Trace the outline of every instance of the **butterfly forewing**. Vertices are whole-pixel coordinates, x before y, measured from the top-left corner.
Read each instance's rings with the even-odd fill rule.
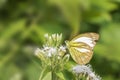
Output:
[[[94,33],[87,33],[79,35],[71,40],[73,42],[82,42],[88,45],[93,49],[94,45],[95,47],[96,42],[94,41],[98,40],[99,36],[98,34]]]
[[[71,55],[74,61],[79,64],[85,64],[89,62],[92,57],[93,53],[92,49],[93,49],[96,43],[95,41],[98,40],[99,36],[98,34],[94,33],[87,33],[79,35],[71,40],[68,44],[69,47],[68,48]]]

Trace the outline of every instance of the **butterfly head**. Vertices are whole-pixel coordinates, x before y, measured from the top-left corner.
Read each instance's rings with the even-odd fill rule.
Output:
[[[66,39],[65,43],[68,48],[70,43],[68,40],[67,41]]]

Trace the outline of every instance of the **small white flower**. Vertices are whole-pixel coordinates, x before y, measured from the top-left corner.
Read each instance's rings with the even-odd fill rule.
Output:
[[[85,65],[78,65],[72,68],[72,69],[74,73],[79,74],[83,74],[81,73],[86,74],[89,76],[86,78],[90,78],[92,80],[100,80],[102,79],[98,76],[96,76],[94,72],[93,73],[90,65],[87,66]]]
[[[48,33],[44,35],[44,36],[47,40],[49,36]]]
[[[52,48],[49,48],[48,52],[47,50],[48,56],[48,57],[52,57],[52,55],[56,55],[57,51],[56,48],[50,47]]]
[[[93,72],[89,74],[89,77],[93,80],[101,80],[101,77],[97,75],[96,76],[94,72]]]
[[[52,57],[52,55],[56,55],[57,53],[57,48],[53,47],[49,47],[44,45],[43,47],[44,53],[44,55],[48,57]]]
[[[52,34],[52,38],[55,42],[57,38],[57,35],[56,34]]]
[[[52,43],[53,41],[51,36],[49,36],[48,39],[50,41],[47,41]]]
[[[40,54],[38,53],[44,53],[44,51],[38,48],[35,50],[35,54],[36,56]]]
[[[52,54],[50,53],[47,54],[48,57],[52,57]]]
[[[59,48],[59,52],[60,51],[66,52],[66,47],[62,46],[60,46]]]
[[[57,53],[57,49],[52,47],[51,47],[49,51],[50,52],[54,54],[56,54]]]
[[[61,45],[58,49],[58,55],[62,57],[62,55],[63,57],[66,52],[66,47],[62,46]]]
[[[78,65],[74,67],[73,68],[73,72],[78,73],[78,74],[81,73],[90,73],[91,71],[90,67],[83,65]]]
[[[43,46],[44,48],[43,49],[44,51],[48,51],[49,49],[49,47],[47,46]]]
[[[57,34],[57,41],[60,41],[62,38],[62,34],[58,35],[60,34]]]
[[[95,77],[95,74],[93,72],[89,74],[89,76],[94,77]]]
[[[42,49],[37,48],[35,51],[35,55],[42,60],[45,61],[45,51]]]

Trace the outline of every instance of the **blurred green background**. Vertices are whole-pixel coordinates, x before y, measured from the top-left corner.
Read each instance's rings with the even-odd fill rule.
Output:
[[[0,80],[38,80],[40,72],[39,66],[39,60],[34,55],[34,50],[38,47],[42,46],[44,39],[44,34],[47,33],[51,34],[54,33],[61,33],[63,34],[63,38],[64,40],[72,38],[72,37],[81,33],[88,32],[96,32],[100,34],[100,39],[97,44],[94,50],[94,55],[90,63],[97,74],[101,76],[104,80],[120,80],[120,0],[0,0]]]

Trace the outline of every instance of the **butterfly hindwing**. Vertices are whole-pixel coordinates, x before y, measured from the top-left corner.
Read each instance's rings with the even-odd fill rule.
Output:
[[[78,63],[79,64],[85,64],[89,62],[92,56],[93,52],[87,44],[83,43],[79,42],[81,43],[76,43],[81,45],[79,46],[80,45],[75,46],[71,46],[69,49],[71,55],[74,61]]]

